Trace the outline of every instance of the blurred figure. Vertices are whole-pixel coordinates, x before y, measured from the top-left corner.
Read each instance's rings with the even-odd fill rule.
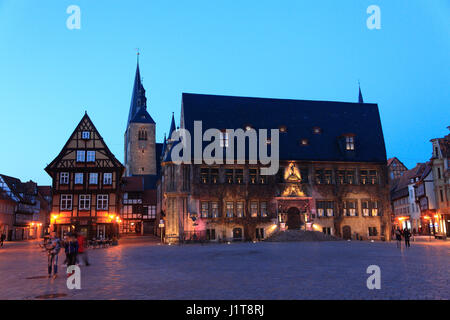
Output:
[[[50,279],[53,269],[53,275],[55,279],[57,277],[58,267],[57,269],[58,261],[58,256],[60,251],[61,245],[60,239],[58,238],[57,237],[55,232],[52,232],[51,237],[47,243],[46,246],[47,251],[48,255],[48,276]]]
[[[395,235],[396,239],[397,247],[401,247],[401,243],[402,237],[401,231],[399,227],[397,227],[397,229],[395,231]]]
[[[410,240],[411,234],[409,230],[410,229],[405,228],[403,234],[405,241],[405,247],[408,248],[410,247]]]
[[[77,238],[78,244],[78,248],[77,263],[79,263],[78,255],[82,257],[83,261],[83,263],[87,266],[91,265],[90,264],[88,260],[87,247],[86,242],[86,238],[83,234],[79,234]]]
[[[75,235],[72,233],[68,233],[67,235],[67,239],[64,244],[66,256],[66,262],[67,266],[74,265],[76,264],[76,260],[78,251],[78,242]]]
[[[3,232],[0,236],[0,247],[3,247],[4,241],[6,237],[6,236]]]

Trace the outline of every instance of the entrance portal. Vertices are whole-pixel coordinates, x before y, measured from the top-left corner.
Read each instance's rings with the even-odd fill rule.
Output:
[[[234,228],[233,231],[233,241],[241,241],[242,239],[242,229],[240,228]]]
[[[347,240],[351,239],[351,227],[349,226],[344,226],[342,230],[343,234],[343,239]]]
[[[287,215],[287,225],[289,230],[296,229],[300,229],[301,225],[303,224],[300,216],[300,212],[298,208],[294,207],[292,207],[288,210]]]

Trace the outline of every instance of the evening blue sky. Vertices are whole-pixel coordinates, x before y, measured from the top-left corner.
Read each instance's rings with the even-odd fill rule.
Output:
[[[0,127],[1,141],[0,173],[50,185],[51,179],[43,170],[58,154],[86,110],[113,153],[123,162],[123,136],[127,119],[136,64],[136,48],[141,48],[140,68],[147,94],[149,112],[157,124],[157,141],[162,142],[164,132],[168,132],[171,113],[175,112],[178,126],[182,92],[264,97],[357,102],[359,79],[365,101],[379,104],[388,157],[396,156],[410,168],[417,162],[427,161],[431,155],[430,139],[447,135],[450,116],[450,1],[446,0],[363,0],[269,1],[265,0],[221,1],[217,0],[163,1],[44,0],[40,1],[0,0]],[[81,30],[70,30],[66,28],[67,7],[73,4],[81,7]],[[367,6],[377,4],[381,10],[381,30],[369,30],[366,25]]]

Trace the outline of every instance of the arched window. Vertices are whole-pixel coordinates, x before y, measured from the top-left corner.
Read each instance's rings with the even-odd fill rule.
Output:
[[[138,139],[141,140],[147,140],[147,131],[144,129],[140,129],[138,133]]]

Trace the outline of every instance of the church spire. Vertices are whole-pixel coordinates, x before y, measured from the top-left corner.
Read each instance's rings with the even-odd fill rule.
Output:
[[[359,91],[359,95],[358,100],[359,103],[364,103],[363,97],[362,94],[360,84],[358,80]]]
[[[172,135],[172,134],[176,129],[174,115],[174,113],[172,113],[172,117],[169,133],[168,138],[170,142]]]
[[[137,54],[137,65],[134,83],[131,102],[130,107],[128,121],[128,125],[132,121],[135,115],[142,109],[146,110],[147,106],[147,100],[145,96],[145,90],[142,84],[140,73],[139,64],[139,51]]]

